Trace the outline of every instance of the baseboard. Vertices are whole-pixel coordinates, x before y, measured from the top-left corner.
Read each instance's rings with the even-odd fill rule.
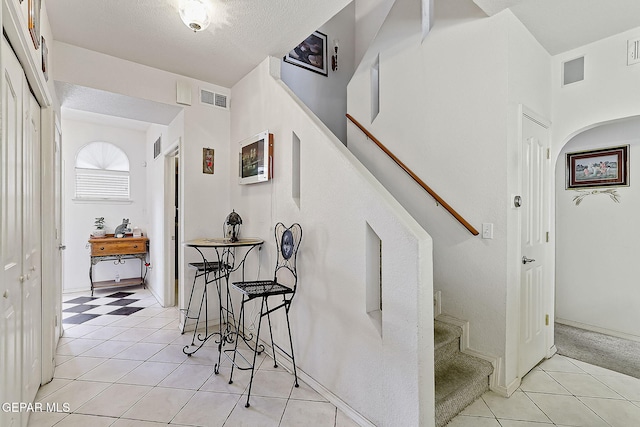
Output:
[[[344,413],[348,417],[357,424],[362,427],[375,427],[375,425],[359,413],[352,408],[345,402],[297,366],[296,371],[299,379],[308,384],[311,388]],[[277,348],[278,366],[282,367],[293,375],[293,367],[291,359]],[[264,346],[267,353],[273,354],[273,349],[265,340],[259,339]]]
[[[483,353],[469,347],[469,321],[461,320],[445,314],[442,314],[437,317],[437,320],[449,324],[460,327],[462,330],[462,335],[460,339],[460,350],[461,352],[489,362],[494,368],[492,373],[489,377],[489,389],[506,397],[508,397],[515,389],[510,393],[511,387],[500,386],[499,383],[500,374],[502,370],[502,358]]]
[[[640,342],[640,336],[625,333],[582,323],[560,318],[556,318],[554,322],[561,324],[578,328],[611,336],[637,342]]]
[[[214,332],[218,330],[220,322],[218,318],[207,321],[207,325],[208,329]],[[188,324],[184,330],[184,333],[193,332],[195,328],[195,321],[192,323]],[[182,330],[184,323],[183,319],[179,319],[179,330]],[[205,324],[201,321],[198,326],[200,328],[204,328]],[[194,319],[189,319],[192,320]]]

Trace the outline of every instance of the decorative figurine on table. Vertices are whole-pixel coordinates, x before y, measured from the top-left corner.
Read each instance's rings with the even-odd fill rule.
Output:
[[[127,219],[123,218],[123,223],[116,228],[114,233],[114,237],[120,238],[125,237],[126,234],[129,230],[129,219]]]
[[[233,210],[226,218],[224,225],[224,234],[226,238],[229,238],[230,242],[237,242],[239,239],[240,225],[242,224],[242,220],[240,216]]]

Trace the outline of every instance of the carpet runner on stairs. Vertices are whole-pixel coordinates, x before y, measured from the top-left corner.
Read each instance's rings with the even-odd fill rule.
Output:
[[[441,427],[447,424],[452,418],[477,399],[489,388],[489,376],[493,371],[492,365],[486,361],[460,352],[460,337],[463,330],[459,327],[435,320],[434,325],[434,344],[435,352],[434,356],[435,378],[435,427]]]

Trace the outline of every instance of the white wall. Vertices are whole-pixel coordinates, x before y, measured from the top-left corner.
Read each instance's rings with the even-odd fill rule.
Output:
[[[640,165],[640,119],[635,118],[596,127],[574,136],[563,148],[556,164],[556,203],[557,251],[556,314],[558,321],[633,339],[640,340],[640,313],[637,308],[640,300],[640,289],[637,284],[637,279],[640,275],[640,265],[637,261],[640,237],[640,228],[636,226],[637,213],[640,208],[640,190],[634,177],[634,166]],[[629,144],[630,186],[615,188],[620,197],[620,203],[615,203],[607,194],[589,195],[576,207],[573,199],[579,192],[565,189],[566,180],[565,153],[624,145]]]
[[[185,164],[182,173],[183,199],[183,241],[205,236],[218,235],[223,221],[229,211],[229,162],[225,161],[229,156],[229,111],[198,103],[198,88],[202,87],[228,96],[229,89],[98,53],[56,41],[56,80],[168,104],[175,104],[176,94],[176,83],[179,79],[191,85],[193,105],[184,107],[183,117],[171,124],[168,137],[161,140],[163,151],[179,137],[182,141],[181,161]],[[159,200],[164,198],[164,193],[160,186],[164,179],[164,171],[159,174],[155,168],[153,174],[155,180],[149,190],[148,198],[150,206],[158,206]],[[202,174],[202,151],[204,147],[215,148],[215,175]],[[193,251],[186,251],[182,248],[180,256],[184,264],[198,259]],[[190,286],[193,278],[182,268],[180,281]],[[153,162],[152,149],[146,149],[146,160],[151,167],[156,168],[159,162]],[[151,230],[158,230],[156,221],[161,221],[160,216],[156,212],[148,219],[155,222],[147,227]],[[164,275],[154,267],[154,279],[164,283]],[[188,286],[182,291],[181,298],[190,291]],[[217,308],[211,306],[211,313],[217,313]],[[156,140],[150,135],[146,143]],[[154,236],[154,241],[165,237]],[[161,295],[155,295],[161,300]],[[231,165],[236,166],[235,160]]]
[[[234,103],[231,126],[232,144],[267,129],[274,134],[274,179],[270,182],[243,186],[235,184],[236,172],[231,171],[231,205],[243,218],[242,235],[263,237],[266,242],[260,256],[261,277],[268,277],[274,263],[273,225],[280,220],[289,225],[298,220],[304,229],[299,261],[299,288],[290,313],[297,364],[301,370],[377,426],[434,425],[432,290],[431,239],[328,130],[299,100],[280,82],[271,78],[266,61],[232,88]],[[382,336],[374,321],[366,312],[366,247],[367,223],[383,240],[383,293]],[[292,143],[294,132],[300,140],[300,200],[298,206],[292,196],[293,170]],[[276,325],[275,337],[286,344],[286,330],[279,316]],[[250,278],[256,271],[256,257],[250,257],[248,268]],[[279,59],[271,58],[271,67],[280,68]],[[230,158],[231,163],[238,157],[232,152]]]
[[[124,127],[108,126],[66,117],[67,110],[63,110],[62,126],[66,135],[62,152],[64,165],[63,177],[66,194],[64,204],[66,227],[64,231],[64,240],[67,248],[64,260],[64,268],[65,274],[63,288],[65,292],[70,292],[91,289],[88,273],[90,264],[90,249],[87,242],[94,228],[95,217],[105,217],[106,233],[113,233],[115,228],[122,223],[122,218],[128,218],[132,226],[140,226],[146,233],[146,204],[147,182],[146,171],[144,165],[146,154],[146,140],[144,131]],[[118,203],[74,201],[75,191],[75,161],[78,151],[87,144],[96,141],[108,142],[123,150],[128,155],[130,166],[130,187],[131,203]],[[140,276],[140,262],[136,260],[127,260],[124,265],[115,266],[107,261],[94,266],[93,281],[113,280],[117,272],[121,278]]]
[[[629,227],[623,233],[618,227],[624,224],[624,218],[630,218],[635,205],[633,171],[636,136],[629,133],[635,122],[613,125],[618,120],[640,116],[637,87],[640,65],[626,66],[627,40],[640,37],[640,27],[553,57],[553,158],[556,162],[557,217],[557,252],[556,283],[557,315],[560,321],[576,322],[586,327],[638,338],[640,331],[634,324],[636,310],[627,304],[637,298],[637,294],[629,284],[635,280],[634,261],[618,271],[619,261],[632,254],[627,237],[634,236],[633,221],[625,223]],[[631,145],[630,187],[617,190],[623,195],[619,206],[600,196],[589,196],[579,207],[571,206],[571,196],[573,192],[564,190],[564,153],[579,147],[610,146],[627,140]],[[575,235],[578,231],[578,227],[586,225],[586,218],[594,209],[622,219],[606,223],[607,230],[600,229],[605,224],[596,220],[589,231],[605,237],[608,241],[610,235],[617,236],[605,255],[587,266],[578,259],[577,253],[563,251],[571,244],[567,239],[583,241],[584,234]],[[584,278],[588,270],[599,277],[606,272],[612,272],[616,279],[609,281],[607,276],[606,292],[596,294],[590,284],[573,296],[578,300],[575,308],[568,308],[567,297],[580,286],[572,279],[573,275]],[[581,56],[585,57],[585,80],[562,87],[561,80],[562,63]],[[577,307],[589,307],[588,312],[577,314]],[[591,132],[582,132],[603,124],[608,125]],[[574,268],[579,264],[586,268],[586,272]],[[601,267],[601,272],[595,272],[591,266]],[[575,218],[577,223],[570,223],[569,218]]]
[[[355,0],[355,8],[356,6],[355,15],[356,25],[355,32],[355,64],[360,63],[370,44],[374,39],[391,8],[395,0]]]
[[[282,79],[292,90],[320,119],[342,142],[346,144],[346,128],[347,96],[346,88],[354,70],[354,36],[355,4],[351,3],[317,30],[327,35],[328,60],[328,77],[283,61],[281,71]],[[339,40],[338,61],[338,70],[334,72],[331,68],[331,57],[334,53],[334,43],[335,39]]]
[[[398,0],[349,84],[348,111],[433,189],[478,230],[482,223],[494,223],[494,240],[484,240],[471,234],[387,159],[353,125],[348,128],[348,146],[384,184],[434,239],[434,288],[442,291],[442,312],[470,322],[470,348],[504,360],[504,370],[499,372],[500,386],[505,387],[516,377],[517,354],[514,347],[518,329],[506,325],[517,320],[516,300],[510,290],[518,285],[519,277],[513,266],[514,228],[510,206],[510,185],[518,169],[516,125],[518,102],[528,105],[549,116],[551,94],[548,74],[551,59],[509,11],[489,18],[470,0],[436,1],[435,22],[429,35],[421,42],[420,2]],[[371,122],[370,67],[380,54],[380,114]]]

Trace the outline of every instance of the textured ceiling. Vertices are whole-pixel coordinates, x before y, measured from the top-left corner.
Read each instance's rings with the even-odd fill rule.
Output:
[[[505,8],[509,8],[528,29],[532,34],[552,56],[640,26],[640,0],[474,0],[489,16],[499,12]]]
[[[233,85],[269,55],[282,56],[347,5],[350,0],[211,0],[215,12],[211,24],[205,31],[195,33],[186,27],[180,19],[177,8],[178,0],[52,0],[45,3],[55,39],[70,44],[226,87]]]

